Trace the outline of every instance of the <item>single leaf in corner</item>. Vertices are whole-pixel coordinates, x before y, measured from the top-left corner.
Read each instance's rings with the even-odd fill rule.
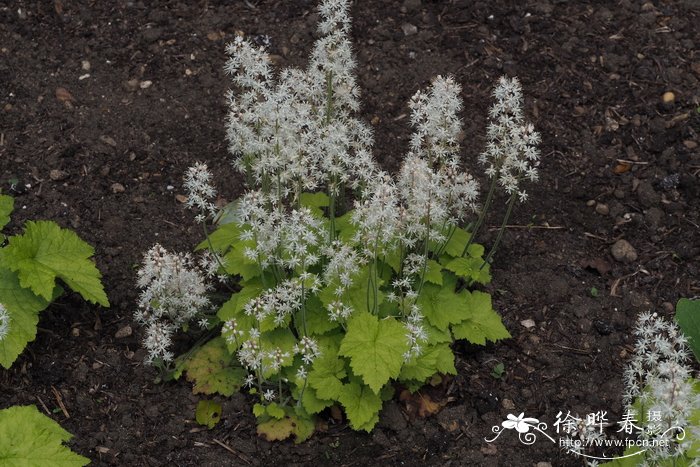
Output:
[[[681,330],[688,338],[688,344],[698,360],[700,360],[700,300],[691,300],[683,298],[678,301],[676,308],[676,320]]]
[[[39,312],[45,309],[51,302],[34,294],[31,290],[21,287],[16,274],[8,269],[0,267],[0,301],[6,308],[10,318],[8,334],[0,342],[0,365],[8,369],[23,350],[27,344],[35,339]],[[60,295],[62,289],[58,288],[54,290],[54,296]]]
[[[19,466],[45,466],[50,465],[60,467],[81,467],[89,464],[90,460],[73,452],[63,443],[71,439],[72,435],[50,418],[40,413],[35,406],[15,406],[0,411],[0,465]]]
[[[109,303],[100,280],[101,275],[91,258],[95,252],[92,246],[82,240],[71,230],[63,229],[52,221],[30,221],[26,223],[25,234],[11,237],[8,244],[2,251],[0,257],[5,261],[8,268],[17,273],[22,287],[29,288],[36,294],[48,300],[52,299],[56,278],[60,279],[87,301],[108,307]]]
[[[10,214],[12,213],[14,205],[14,199],[10,196],[4,195],[0,195],[0,230],[5,227],[10,220]]]

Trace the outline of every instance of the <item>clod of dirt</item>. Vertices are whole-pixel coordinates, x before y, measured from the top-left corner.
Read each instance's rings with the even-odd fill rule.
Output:
[[[645,180],[640,182],[637,188],[637,196],[641,204],[645,207],[652,207],[660,202],[660,196],[654,189],[650,181]]]
[[[421,7],[421,0],[406,0],[403,2],[402,9],[403,9],[407,12],[413,12],[417,10]]]
[[[68,173],[62,170],[56,169],[52,169],[49,174],[49,178],[53,181],[61,181],[67,179],[69,175]]]
[[[661,226],[665,216],[664,212],[660,209],[656,207],[653,207],[646,211],[644,218],[646,223],[653,229],[657,229]]]
[[[118,183],[113,183],[111,186],[111,191],[116,194],[118,193],[122,193],[125,191],[125,187],[122,184]]]
[[[627,241],[623,239],[619,239],[611,248],[611,253],[615,260],[625,263],[630,263],[636,261],[638,257],[637,253],[633,246]]]
[[[103,135],[99,137],[100,141],[107,145],[112,147],[116,147],[117,143],[116,142],[112,137],[104,135]]]
[[[130,92],[135,92],[139,87],[139,80],[137,79],[132,79],[123,83],[124,89]]]

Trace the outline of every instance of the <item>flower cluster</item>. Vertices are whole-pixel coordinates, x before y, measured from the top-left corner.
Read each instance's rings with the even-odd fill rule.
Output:
[[[525,121],[523,110],[523,102],[522,89],[519,81],[515,78],[510,79],[502,77],[493,93],[496,101],[490,110],[490,118],[491,122],[488,127],[488,141],[486,150],[480,155],[479,160],[486,168],[486,172],[489,177],[497,180],[508,195],[517,195],[521,201],[525,201],[528,195],[520,186],[521,180],[537,181],[540,156],[537,146],[540,141],[540,135],[534,129],[533,125]]]
[[[206,327],[209,321],[199,315],[211,304],[207,296],[208,288],[202,275],[190,255],[170,253],[157,243],[144,256],[142,267],[138,271],[138,285],[142,290],[134,317],[136,321],[146,327],[144,346],[148,352],[147,361],[151,362],[160,359],[166,362],[172,360],[171,339],[173,332],[197,317],[201,326]]]
[[[637,399],[648,412],[657,414],[654,420],[649,420],[643,435],[647,438],[670,442],[660,444],[649,452],[648,459],[653,462],[682,454],[689,446],[689,437],[685,435],[685,441],[674,442],[684,437],[679,435],[677,429],[686,427],[692,412],[700,408],[700,397],[694,392],[689,363],[689,351],[686,338],[675,323],[662,319],[655,313],[646,312],[639,316],[634,332],[636,339],[634,355],[624,373],[625,388],[624,401],[629,408]]]
[[[211,184],[212,175],[205,163],[197,163],[188,169],[185,176],[185,188],[188,193],[188,197],[186,203],[187,207],[198,210],[199,214],[195,218],[197,222],[202,223],[209,217],[214,218],[217,213],[217,206],[211,201],[216,195],[216,191]]]
[[[304,207],[287,212],[281,206],[276,204],[275,198],[267,195],[260,191],[247,192],[242,198],[238,210],[238,218],[246,227],[241,236],[243,240],[250,241],[255,245],[246,250],[245,254],[248,259],[255,262],[260,262],[260,266],[264,268],[271,264],[282,267],[293,268],[300,266],[306,268],[317,264],[320,259],[318,251],[325,237],[321,221],[312,215],[309,209]]]
[[[3,304],[0,304],[0,342],[6,337],[9,332],[10,328],[10,318],[9,313]]]
[[[298,196],[301,192],[314,190],[323,185],[336,192],[347,184],[358,186],[359,180],[368,180],[376,169],[369,150],[372,143],[372,134],[367,126],[351,115],[359,108],[359,95],[354,76],[355,65],[348,36],[349,30],[348,2],[344,0],[325,1],[320,8],[322,20],[320,30],[323,35],[316,43],[308,70],[285,69],[275,81],[269,68],[269,59],[264,48],[238,36],[227,50],[231,57],[226,68],[233,78],[237,91],[229,93],[230,109],[227,132],[230,150],[236,157],[234,164],[267,194],[273,194],[280,203],[291,196]]]

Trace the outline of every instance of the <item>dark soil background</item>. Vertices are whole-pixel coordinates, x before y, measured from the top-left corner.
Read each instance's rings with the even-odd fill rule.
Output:
[[[443,411],[425,419],[399,399],[388,404],[373,434],[358,433],[327,416],[326,428],[298,447],[289,442],[269,443],[257,437],[249,399],[240,394],[224,401],[223,422],[209,432],[193,422],[196,398],[187,382],[155,384],[156,371],[142,363],[139,328],[128,331],[136,298],[135,273],[143,252],[157,241],[172,250],[188,250],[200,240],[200,231],[178,198],[183,172],[195,161],[205,161],[214,169],[223,199],[232,200],[241,193],[241,181],[230,168],[224,133],[228,79],[224,74],[225,45],[238,32],[270,35],[273,58],[280,66],[304,65],[315,36],[315,1],[181,1],[11,0],[0,5],[0,188],[15,195],[17,210],[8,231],[16,234],[27,219],[52,219],[93,244],[112,307],[100,310],[69,294],[41,315],[39,334],[9,371],[0,370],[0,409],[15,404],[36,404],[76,436],[70,445],[98,465],[537,465],[582,465],[541,436],[531,447],[520,443],[512,430],[490,445],[483,440],[510,413],[523,413],[551,424],[559,411],[583,414],[604,410],[612,422],[621,416],[621,374],[632,347],[631,328],[638,312],[650,309],[670,318],[677,298],[700,295],[700,151],[700,6],[696,0],[621,0],[613,2],[425,0],[355,2],[353,33],[365,118],[376,129],[376,157],[388,169],[396,169],[408,146],[408,98],[437,74],[453,74],[464,89],[464,157],[473,173],[481,173],[475,161],[483,146],[491,88],[500,74],[519,76],[524,86],[528,114],[543,136],[542,181],[530,189],[532,199],[516,213],[495,262],[491,292],[513,339],[483,348],[456,343],[458,376],[442,388]],[[502,379],[490,375],[498,362],[506,367]],[[613,258],[611,247],[621,239],[622,254]],[[493,242],[493,229],[480,240]]]

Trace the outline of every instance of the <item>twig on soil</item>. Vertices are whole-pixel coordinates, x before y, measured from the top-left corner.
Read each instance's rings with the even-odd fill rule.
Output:
[[[636,271],[618,278],[614,281],[610,289],[609,296],[620,297],[616,293],[620,282],[628,278],[635,276],[641,272],[649,275],[649,273],[645,268],[639,267]]]
[[[588,232],[584,232],[584,236],[591,238],[593,238],[607,243],[608,241],[607,239],[593,234]]]
[[[622,164],[637,165],[648,165],[649,163],[650,162],[644,161],[635,161],[624,159],[617,159],[617,162]]]
[[[58,390],[52,385],[51,387],[52,391],[53,392],[57,402],[63,413],[67,419],[71,417],[67,410],[66,407],[63,402],[62,397]]]
[[[562,345],[554,343],[553,345],[562,349],[585,355],[590,355],[592,351],[588,350],[579,349]]]
[[[249,465],[251,464],[249,460],[242,456],[242,455],[226,444],[219,440],[214,438],[213,441],[220,446],[236,456],[247,464]]]
[[[45,410],[46,414],[50,416],[51,414],[50,410],[48,408],[40,397],[40,396],[37,395],[36,397],[37,399],[40,403],[44,410]]]
[[[535,229],[554,230],[558,230],[565,229],[565,226],[551,226],[547,224],[541,225],[512,225],[508,224],[508,225],[503,226],[504,228],[525,229]],[[495,227],[496,226],[489,228],[489,231],[499,230],[501,226]]]

